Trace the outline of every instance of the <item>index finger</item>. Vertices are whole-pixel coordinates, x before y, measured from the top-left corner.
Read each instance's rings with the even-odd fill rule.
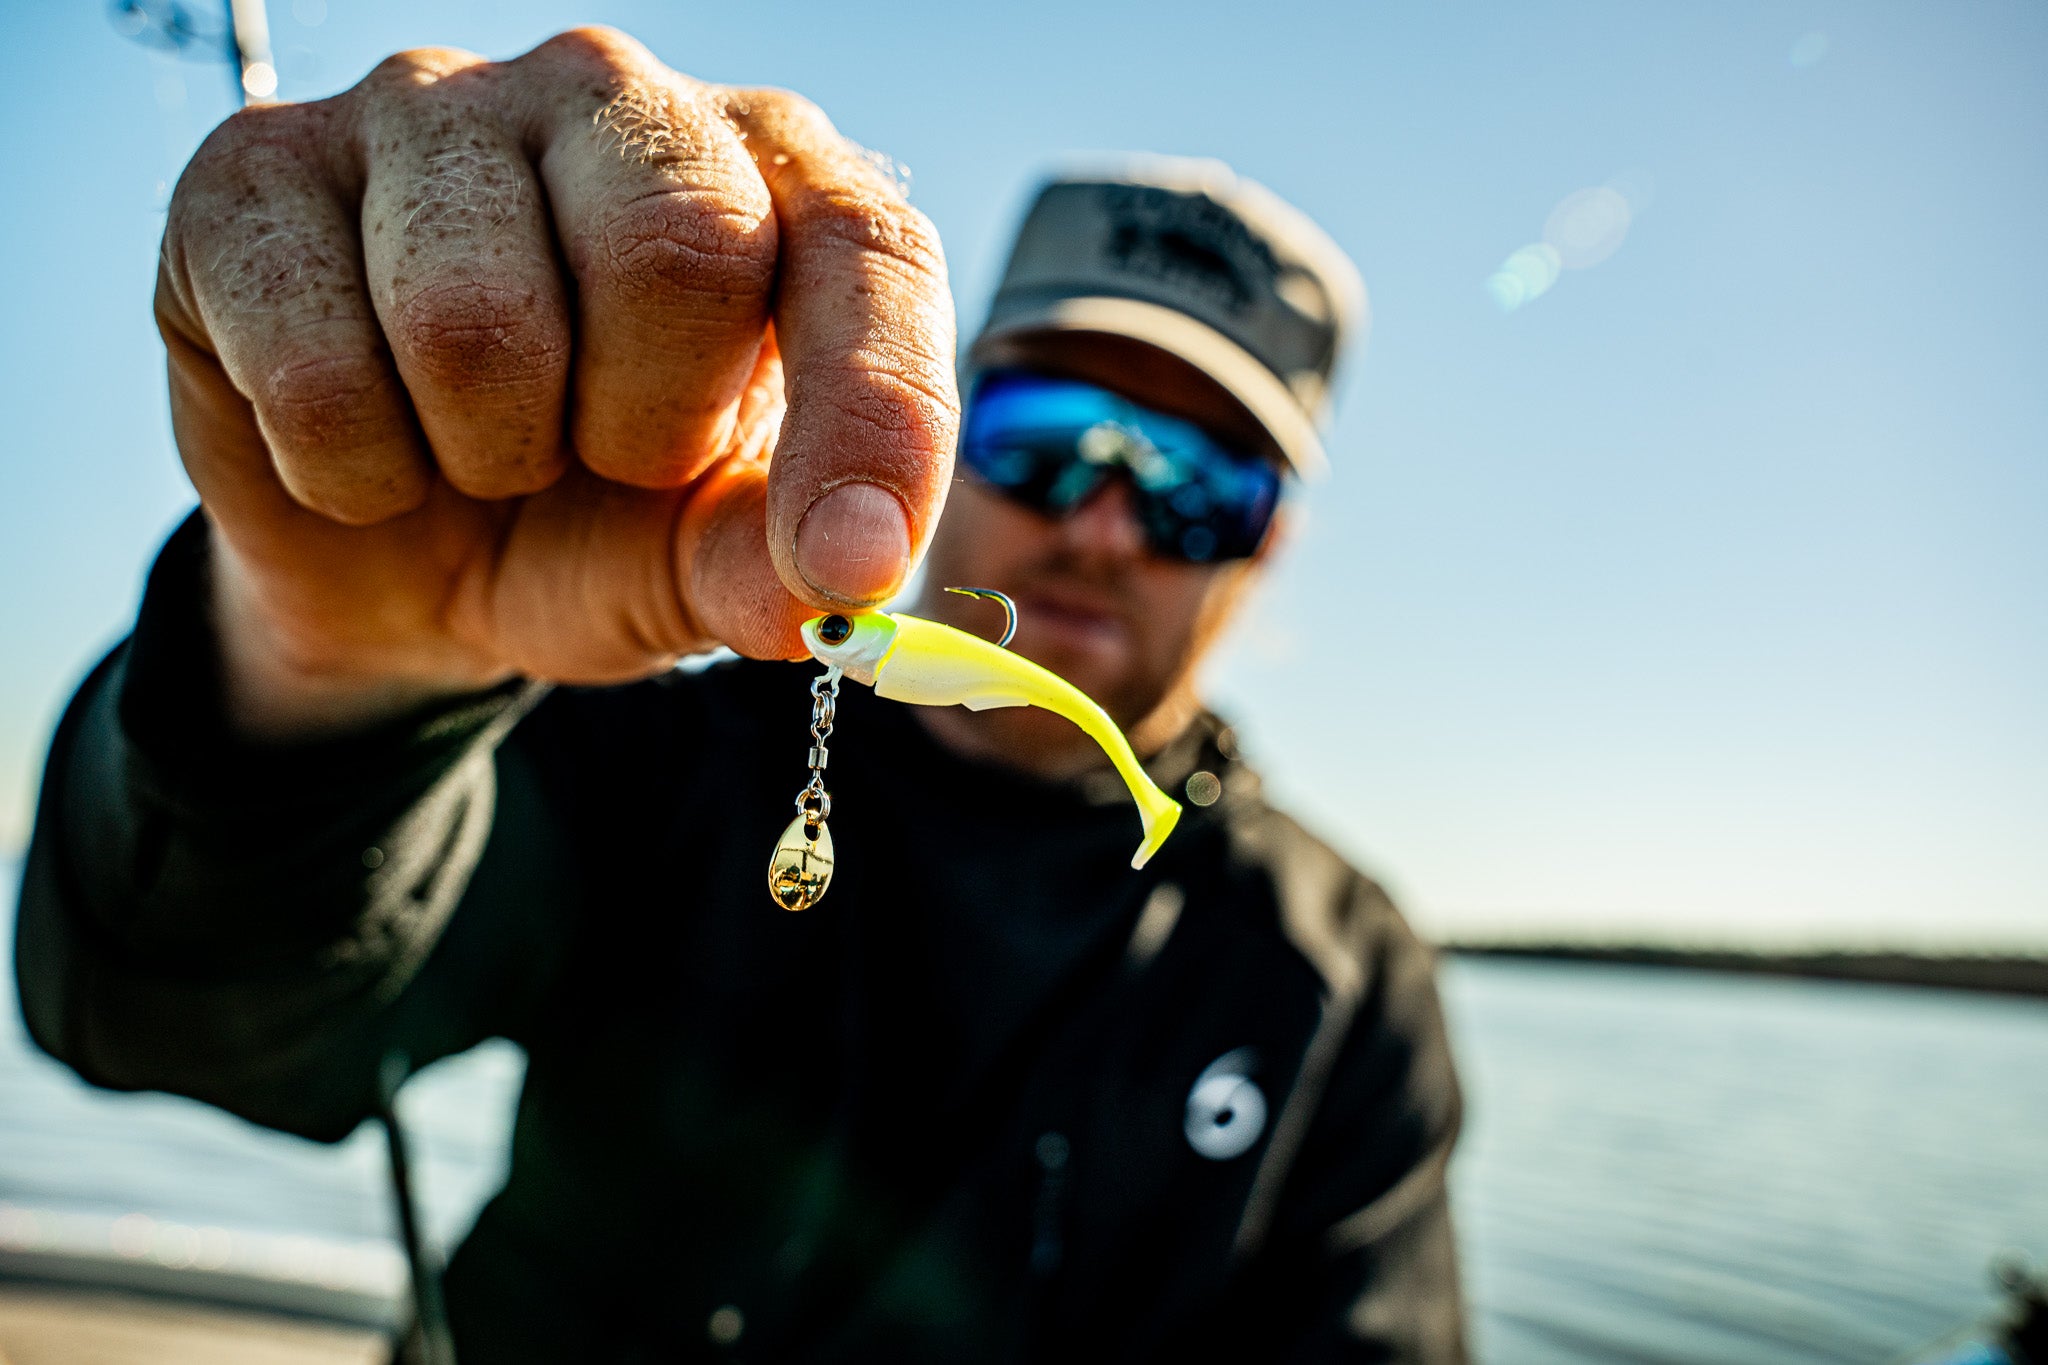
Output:
[[[726,94],[726,115],[744,131],[773,201],[780,241],[775,328],[784,364],[788,406],[769,473],[767,528],[774,567],[792,593],[813,603],[864,606],[884,601],[900,587],[929,539],[949,486],[959,407],[955,374],[953,307],[937,231],[870,159],[837,132],[816,106],[782,90],[733,90]]]

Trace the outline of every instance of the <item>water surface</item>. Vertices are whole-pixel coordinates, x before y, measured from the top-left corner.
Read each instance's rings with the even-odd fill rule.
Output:
[[[1588,964],[1468,959],[1445,971],[1446,999],[1468,1091],[1469,1129],[1453,1177],[1480,1354],[1496,1361],[1884,1361],[1994,1306],[1985,1267],[2001,1247],[2048,1256],[2048,1001],[1933,990]]]
[[[2048,1258],[2048,1001],[1602,965],[1472,959],[1446,965],[1444,991],[1468,1096],[1468,1131],[1452,1175],[1479,1358],[1500,1365],[1605,1362],[1884,1362],[1993,1306],[1984,1267],[1998,1248],[2021,1247]],[[379,1136],[369,1129],[332,1148],[268,1132],[181,1098],[96,1092],[29,1047],[13,1005],[0,1012],[0,1213],[39,1209],[114,1219],[137,1212],[181,1224],[353,1240],[392,1236]],[[510,1045],[494,1044],[438,1066],[410,1084],[401,1106],[420,1148],[419,1176],[431,1231],[452,1242],[502,1177],[510,1115],[523,1061]]]

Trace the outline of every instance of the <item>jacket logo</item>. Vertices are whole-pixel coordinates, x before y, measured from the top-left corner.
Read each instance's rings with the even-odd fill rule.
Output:
[[[1249,1078],[1257,1060],[1254,1048],[1238,1048],[1213,1061],[1196,1080],[1187,1098],[1184,1125],[1186,1139],[1198,1156],[1217,1161],[1229,1160],[1249,1150],[1259,1138],[1266,1123],[1267,1107],[1263,1091]]]

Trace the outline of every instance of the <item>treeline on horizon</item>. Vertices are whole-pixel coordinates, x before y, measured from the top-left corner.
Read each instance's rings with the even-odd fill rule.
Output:
[[[2006,955],[1939,955],[1892,951],[1770,952],[1631,944],[1447,941],[1439,945],[1441,952],[1463,957],[1519,958],[1681,968],[1826,980],[1937,987],[2048,998],[2048,956]]]

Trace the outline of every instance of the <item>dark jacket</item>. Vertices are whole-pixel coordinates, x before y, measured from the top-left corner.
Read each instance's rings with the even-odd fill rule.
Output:
[[[1115,779],[1054,785],[962,760],[934,743],[906,709],[846,686],[829,768],[839,869],[823,904],[794,916],[769,902],[765,863],[805,776],[811,667],[740,662],[610,690],[509,688],[347,740],[278,750],[235,743],[223,721],[204,604],[205,529],[195,517],[159,559],[135,633],[83,685],[54,741],[20,904],[18,966],[25,1013],[37,1042],[98,1085],[187,1093],[269,1126],[323,1140],[343,1138],[373,1109],[378,1063],[395,1048],[418,1066],[498,1035],[529,1054],[509,1178],[449,1267],[446,1297],[465,1365],[496,1361],[1462,1360],[1460,1309],[1443,1177],[1460,1110],[1427,955],[1377,887],[1264,802],[1221,724],[1207,718],[1150,766],[1171,790],[1199,771],[1221,777],[1221,800],[1196,808],[1142,874],[1127,868],[1139,822]]]

